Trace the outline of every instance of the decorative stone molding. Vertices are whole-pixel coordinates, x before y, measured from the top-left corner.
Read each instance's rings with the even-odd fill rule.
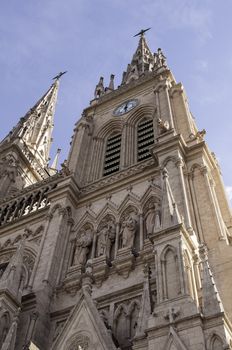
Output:
[[[162,169],[166,168],[168,163],[169,162],[170,162],[174,163],[177,168],[178,166],[179,165],[181,160],[176,156],[169,156],[163,160],[161,166]]]
[[[92,267],[93,271],[93,275],[95,283],[98,288],[102,286],[103,281],[107,279],[109,270],[109,263],[104,255],[99,257],[94,259],[94,261]]]
[[[71,266],[68,270],[66,277],[64,280],[63,284],[63,288],[66,292],[72,294],[70,295],[75,295],[77,292],[81,287],[82,273],[83,271],[82,266]]]
[[[144,263],[144,264],[148,265],[150,263],[154,262],[155,257],[154,253],[154,249],[153,245],[149,239],[145,239],[144,242],[143,249],[144,250],[140,251],[140,255]]]
[[[146,168],[153,165],[157,165],[154,159],[149,159],[149,160],[139,163],[131,167],[124,170],[122,170],[117,173],[113,175],[107,176],[89,185],[85,186],[81,189],[81,197],[88,193],[92,192],[96,190],[117,182],[118,181],[127,177],[135,174],[140,173]]]
[[[180,83],[178,84],[177,84],[173,86],[172,87],[170,90],[170,97],[173,98],[174,98],[175,95],[179,95],[183,94],[184,90],[184,88],[182,84]]]
[[[128,278],[130,272],[134,269],[135,263],[135,257],[133,254],[131,249],[126,247],[118,250],[117,257],[115,261],[113,261],[113,266],[115,266],[115,268],[118,274],[123,276],[125,279]]]
[[[67,346],[67,350],[85,350],[89,349],[90,343],[90,341],[88,337],[84,335],[80,334],[77,334],[72,337],[70,341],[68,341]]]

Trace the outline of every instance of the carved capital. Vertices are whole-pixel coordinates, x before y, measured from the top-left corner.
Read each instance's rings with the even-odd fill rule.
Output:
[[[179,168],[183,168],[184,166],[184,162],[182,158],[178,158],[175,163],[176,167]]]

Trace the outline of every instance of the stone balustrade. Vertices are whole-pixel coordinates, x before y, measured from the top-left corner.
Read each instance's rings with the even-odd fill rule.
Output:
[[[20,196],[0,205],[0,227],[8,223],[16,220],[33,212],[40,210],[50,205],[48,198],[48,192],[56,187],[58,185],[53,183],[54,184],[48,184],[45,186],[41,187],[29,192],[25,193]]]

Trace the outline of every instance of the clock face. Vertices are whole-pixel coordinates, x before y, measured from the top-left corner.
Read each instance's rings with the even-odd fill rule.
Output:
[[[128,112],[134,108],[138,105],[138,100],[136,99],[132,99],[134,100],[129,100],[120,105],[113,111],[113,115],[118,116],[120,116]]]

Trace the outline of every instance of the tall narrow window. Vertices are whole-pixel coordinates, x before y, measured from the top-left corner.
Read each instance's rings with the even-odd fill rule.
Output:
[[[119,171],[120,167],[120,161],[121,141],[121,134],[112,134],[107,140],[105,157],[104,168],[103,176],[106,176],[116,172]]]
[[[138,161],[142,161],[143,160],[151,157],[150,148],[154,143],[154,137],[153,120],[149,118],[150,119],[146,118],[141,121],[138,125],[137,130],[137,157]]]

